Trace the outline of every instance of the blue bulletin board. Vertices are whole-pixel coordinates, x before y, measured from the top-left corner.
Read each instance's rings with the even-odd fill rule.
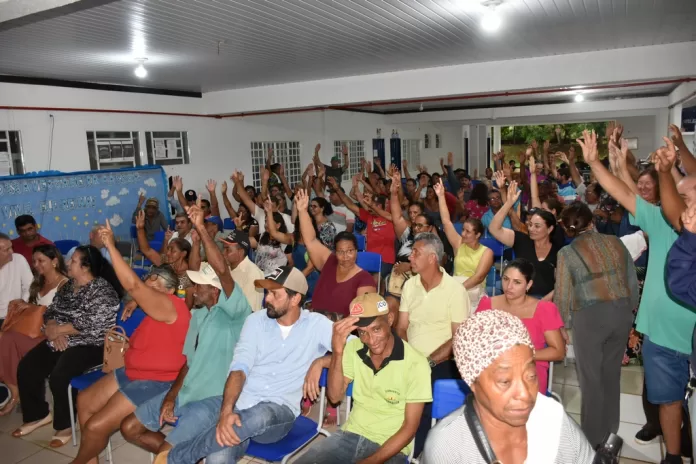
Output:
[[[104,224],[108,218],[118,240],[129,241],[131,220],[141,192],[148,198],[154,197],[159,200],[160,210],[169,222],[170,216],[167,200],[168,185],[165,171],[159,165],[135,168],[67,173],[52,171],[16,176],[0,177],[0,230],[13,238],[17,237],[14,221],[17,216],[30,213],[36,220],[41,234],[52,241],[68,239],[88,243],[90,230],[97,224]]]

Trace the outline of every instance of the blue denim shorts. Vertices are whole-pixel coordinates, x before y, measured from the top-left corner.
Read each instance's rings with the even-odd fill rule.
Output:
[[[125,368],[119,368],[114,371],[114,375],[118,385],[119,391],[134,405],[138,407],[152,398],[168,391],[173,382],[166,382],[146,380],[130,380],[125,373]]]
[[[653,404],[667,404],[684,400],[685,394],[685,389],[690,377],[689,370],[689,355],[658,345],[650,341],[649,337],[645,334],[642,347],[645,375],[645,383],[647,390],[647,400]]]
[[[216,424],[219,418],[222,401],[222,396],[216,396],[193,402],[188,403],[180,407],[178,397],[175,401],[174,414],[178,419],[172,430],[167,434],[166,441],[173,446],[192,439]],[[167,392],[164,392],[137,407],[135,414],[136,418],[149,430],[155,432],[161,430],[160,421],[161,406]]]

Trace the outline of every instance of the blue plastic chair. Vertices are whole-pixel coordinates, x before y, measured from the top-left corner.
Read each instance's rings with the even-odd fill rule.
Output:
[[[354,235],[356,239],[357,243],[357,252],[361,252],[365,251],[366,247],[366,238],[364,235],[355,233]]]
[[[248,448],[246,452],[247,455],[273,462],[279,462],[286,464],[288,460],[307,445],[320,434],[325,436],[329,436],[328,432],[321,428],[325,408],[326,394],[326,389],[328,378],[328,369],[323,369],[319,384],[321,388],[320,401],[320,414],[318,423],[307,417],[301,415],[297,417],[290,431],[284,438],[277,442],[268,444],[263,444],[250,440]]]
[[[454,222],[453,225],[458,234],[461,235],[463,231],[463,224],[460,222]]]
[[[84,390],[106,375],[101,369],[102,366],[97,366],[72,379],[68,387],[68,395],[73,447],[77,446],[75,420],[72,393],[72,389],[80,390]],[[123,303],[116,315],[116,325],[122,327],[129,338],[147,315],[138,307],[126,321],[122,321],[121,317],[123,309]],[[107,448],[107,460],[113,463],[110,439]]]
[[[381,271],[382,258],[380,254],[372,252],[357,252],[357,265],[364,270],[370,273],[380,273]],[[380,289],[380,285],[381,277],[377,283],[377,292],[379,293]]]
[[[225,218],[223,222],[223,229],[226,230],[235,230],[236,228],[236,226],[233,220],[229,218]]]
[[[147,269],[143,268],[133,268],[133,270],[140,279],[143,280],[143,279],[149,272]]]
[[[66,255],[71,249],[80,245],[80,242],[76,240],[58,240],[54,242],[54,243],[62,255]]]
[[[445,417],[463,405],[467,396],[472,392],[464,380],[448,379],[436,380],[433,386],[432,422],[433,427],[437,421]]]
[[[163,242],[165,238],[165,231],[155,231],[153,239],[154,241]]]

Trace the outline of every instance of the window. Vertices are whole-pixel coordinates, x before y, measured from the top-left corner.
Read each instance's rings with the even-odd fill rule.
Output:
[[[343,163],[342,146],[345,145],[348,147],[349,161],[349,169],[345,172],[344,172],[342,180],[349,180],[360,172],[362,160],[365,158],[364,145],[364,140],[345,140],[341,141],[334,141],[334,156],[339,157],[341,166]]]
[[[261,177],[260,172],[261,168],[265,167],[269,148],[273,150],[273,157],[270,164],[280,163],[284,167],[285,175],[290,186],[292,187],[301,181],[302,171],[300,161],[300,142],[293,141],[287,142],[251,142],[252,174],[252,185],[259,191],[261,187]]]
[[[177,132],[161,131],[159,132],[146,132],[147,156],[148,164],[165,166],[186,164],[190,163],[187,131]]]
[[[126,167],[141,166],[139,139],[138,131],[129,132],[131,131],[112,132],[104,131],[91,131],[87,133],[87,140],[90,163],[90,170],[114,169]]]
[[[402,161],[405,160],[408,162],[409,167],[409,171],[412,173],[417,172],[417,168],[420,164],[420,139],[402,139]]]
[[[21,175],[25,173],[24,166],[24,162],[21,147],[21,139],[19,131],[4,131],[0,130],[0,176],[17,175]]]

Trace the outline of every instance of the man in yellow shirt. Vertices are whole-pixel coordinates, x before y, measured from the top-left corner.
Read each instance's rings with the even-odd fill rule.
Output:
[[[431,380],[461,378],[452,357],[452,337],[461,323],[468,318],[470,311],[470,301],[464,286],[448,275],[440,265],[444,251],[443,244],[437,235],[432,233],[421,233],[416,236],[409,259],[413,272],[417,275],[407,281],[403,287],[396,330],[399,336],[426,357],[431,368]],[[424,409],[416,436],[415,449],[416,457],[422,451],[431,423],[431,403],[427,403]]]
[[[349,384],[353,382],[353,408],[343,428],[311,448],[297,460],[295,464],[352,464],[358,462],[366,464],[403,464],[411,450],[411,443],[419,424],[424,404],[433,400],[429,377],[430,370],[426,358],[402,340],[391,330],[393,315],[389,313],[387,302],[377,293],[366,293],[351,301],[349,317],[335,324],[332,340],[332,356],[329,371],[327,393],[329,400],[333,402],[341,401]],[[346,342],[348,336],[356,328],[360,337]]]

